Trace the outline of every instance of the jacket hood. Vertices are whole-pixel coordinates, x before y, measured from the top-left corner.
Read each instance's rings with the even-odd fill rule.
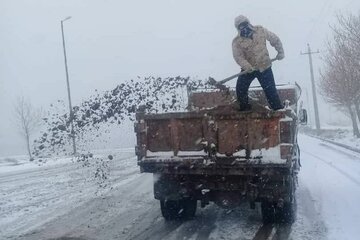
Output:
[[[234,23],[236,29],[241,23],[246,22],[250,23],[249,19],[246,17],[242,15],[238,15],[240,16],[236,17]]]

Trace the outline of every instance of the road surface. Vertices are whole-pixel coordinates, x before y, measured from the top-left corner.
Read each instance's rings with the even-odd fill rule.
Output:
[[[13,172],[0,173],[0,239],[21,239],[32,240],[47,239],[55,240],[140,239],[170,239],[278,239],[358,239],[360,235],[358,224],[360,213],[358,202],[360,198],[360,155],[304,135],[299,135],[302,165],[297,192],[298,213],[296,221],[292,226],[288,225],[262,226],[259,206],[254,210],[250,210],[247,204],[233,210],[224,210],[212,204],[203,209],[199,208],[195,218],[190,221],[165,222],[160,213],[158,201],[153,199],[152,186],[153,182],[152,175],[139,173],[134,154],[130,152],[117,153],[109,164],[110,178],[100,187],[98,181],[92,177],[94,169],[85,167],[80,163],[65,162],[54,166],[46,166]]]

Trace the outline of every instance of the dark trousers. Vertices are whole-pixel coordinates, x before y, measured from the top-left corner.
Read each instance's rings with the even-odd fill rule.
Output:
[[[283,104],[282,104],[277,92],[274,79],[273,73],[271,67],[262,72],[256,71],[243,75],[239,76],[236,87],[236,92],[238,100],[240,104],[240,110],[249,110],[251,107],[249,103],[248,90],[252,81],[257,78],[266,95],[268,103],[273,110],[275,110],[283,108]]]

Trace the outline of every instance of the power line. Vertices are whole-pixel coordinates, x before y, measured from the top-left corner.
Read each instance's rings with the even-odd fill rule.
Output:
[[[311,28],[306,37],[307,40],[309,40],[309,38],[314,31],[318,26],[317,26],[320,22],[320,20],[323,20],[328,15],[328,11],[332,8],[332,4],[333,0],[325,0],[323,5],[322,6],[319,14],[317,14],[318,17],[316,19],[313,23]]]
[[[316,33],[317,31],[314,31],[318,28],[318,24],[322,21],[327,17],[329,13],[333,12],[333,14],[335,9],[334,6],[334,0],[325,0],[324,3],[321,8],[319,14],[317,14],[318,17],[316,18],[311,27],[310,30],[306,36],[306,40],[309,41],[310,41],[310,37],[314,32]],[[343,8],[345,9],[348,8],[351,4],[355,2],[355,0],[349,0],[347,4],[343,4]],[[334,11],[331,11],[332,10]]]

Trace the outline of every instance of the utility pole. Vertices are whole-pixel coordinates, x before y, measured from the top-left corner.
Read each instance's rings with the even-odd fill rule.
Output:
[[[61,27],[62,35],[63,49],[65,65],[66,77],[67,88],[68,96],[69,108],[69,112],[70,116],[69,117],[71,129],[71,134],[73,149],[73,153],[75,156],[76,152],[76,148],[75,135],[73,123],[74,116],[72,107],[70,89],[69,78],[67,62],[66,50],[64,32],[63,23],[71,18],[71,16],[70,16],[62,20],[61,21]]]
[[[320,130],[320,124],[318,107],[316,89],[314,77],[313,66],[312,58],[312,54],[317,54],[319,53],[319,49],[317,52],[312,52],[309,44],[307,44],[308,48],[308,51],[304,53],[301,52],[301,55],[307,55],[309,56],[309,60],[311,79],[312,87],[313,99],[314,107],[315,119],[316,129],[317,131]]]
[[[309,99],[308,90],[309,89],[305,88],[306,96],[308,110],[306,111],[311,112],[311,108],[310,104],[311,104]],[[312,118],[311,114],[308,114],[308,115],[310,126],[312,126],[313,122],[312,123]]]

